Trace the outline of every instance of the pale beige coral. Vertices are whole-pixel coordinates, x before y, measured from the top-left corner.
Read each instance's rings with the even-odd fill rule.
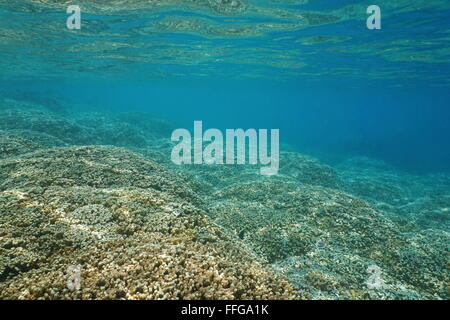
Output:
[[[1,163],[3,183],[0,195],[0,221],[1,227],[0,250],[1,298],[50,299],[78,298],[85,299],[265,299],[288,299],[296,297],[289,283],[267,266],[256,256],[241,248],[239,240],[228,235],[210,220],[196,203],[202,203],[182,185],[183,181],[152,162],[120,149],[100,147],[76,147],[48,150]],[[82,286],[80,292],[67,289],[67,268],[72,265],[81,266]]]

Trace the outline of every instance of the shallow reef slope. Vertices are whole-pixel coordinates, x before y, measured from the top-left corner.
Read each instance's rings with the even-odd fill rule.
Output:
[[[71,147],[45,150],[1,162],[1,253],[1,298],[144,298],[163,299],[186,298],[208,299],[217,298],[291,298],[295,296],[289,283],[263,266],[256,257],[249,256],[239,243],[229,237],[206,217],[199,199],[180,180],[153,162],[128,151],[107,147]],[[71,265],[81,265],[83,272],[83,289],[79,292],[67,290],[65,270]]]
[[[448,221],[450,178],[444,175],[416,176],[400,173],[373,159],[359,158],[351,159],[333,168],[313,158],[293,151],[282,152],[280,173],[273,177],[260,176],[256,166],[175,166],[170,161],[170,133],[173,127],[167,120],[144,114],[113,114],[85,111],[55,110],[56,101],[47,109],[45,98],[24,101],[10,96],[1,98],[0,119],[0,299],[27,299],[312,299],[448,299]],[[81,270],[81,289],[75,292],[67,288],[69,266],[79,266]],[[379,270],[381,282],[371,286],[374,270]]]

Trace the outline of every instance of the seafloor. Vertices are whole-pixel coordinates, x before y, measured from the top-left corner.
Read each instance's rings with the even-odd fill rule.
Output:
[[[4,94],[0,98],[0,299],[357,299],[449,299],[448,249],[449,243],[450,175],[414,175],[398,171],[382,162],[367,158],[353,158],[332,167],[283,145],[281,156],[280,174],[272,177],[261,176],[256,166],[175,166],[170,161],[172,123],[148,114],[106,112],[95,106],[81,105],[66,106],[54,98]],[[81,290],[70,290],[67,285],[68,269],[71,265],[81,267]],[[369,272],[378,272],[380,282],[370,283],[376,275]]]

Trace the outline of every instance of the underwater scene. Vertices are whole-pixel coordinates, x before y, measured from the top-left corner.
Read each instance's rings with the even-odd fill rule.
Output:
[[[68,299],[221,300],[448,300],[450,296],[450,0],[330,0],[0,0],[0,300]]]

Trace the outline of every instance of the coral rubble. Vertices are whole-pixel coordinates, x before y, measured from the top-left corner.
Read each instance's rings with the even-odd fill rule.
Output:
[[[157,117],[139,114],[110,114],[48,109],[37,103],[4,98],[0,117],[0,299],[343,299],[448,299],[449,193],[450,177],[443,175],[416,176],[399,172],[378,161],[365,158],[353,158],[333,167],[292,150],[281,154],[280,174],[272,177],[261,176],[256,165],[225,165],[177,166],[170,162],[170,123]],[[81,278],[80,290],[72,290],[66,285],[70,266],[79,266]],[[373,270],[379,270],[380,286],[370,285]]]

